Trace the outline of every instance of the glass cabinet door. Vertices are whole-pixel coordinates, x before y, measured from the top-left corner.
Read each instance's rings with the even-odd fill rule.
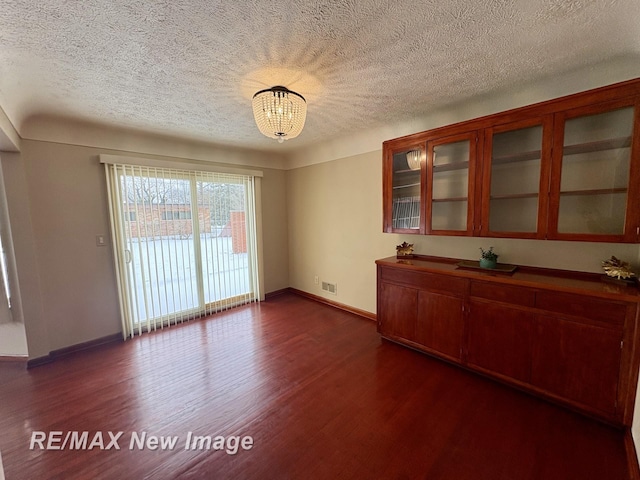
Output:
[[[506,125],[487,129],[485,135],[485,152],[482,235],[524,238],[542,238],[546,224],[539,218],[547,213],[547,196],[539,193],[546,191],[548,183],[549,158],[550,148],[545,148],[545,143],[550,141],[551,116],[545,119],[537,118],[516,124]]]
[[[384,190],[391,191],[384,203],[388,212],[385,217],[385,231],[404,233],[423,233],[423,207],[422,196],[424,154],[424,147],[415,146],[388,152],[386,161],[388,170],[387,181],[390,186]]]
[[[427,167],[428,171],[427,212],[427,233],[437,233],[449,235],[467,235],[472,234],[475,160],[478,135],[474,132],[469,134],[459,135],[438,140],[428,143],[428,154]]]
[[[572,112],[559,119],[563,128],[554,150],[554,177],[556,181],[552,188],[552,205],[557,205],[550,228],[551,238],[588,238],[610,240],[631,240],[631,225],[627,214],[631,171],[631,153],[635,110],[633,104],[596,112],[592,107],[583,114]]]

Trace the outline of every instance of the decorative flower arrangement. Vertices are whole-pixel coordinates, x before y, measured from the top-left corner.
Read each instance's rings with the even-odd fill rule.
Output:
[[[634,272],[630,268],[629,263],[612,256],[611,258],[602,262],[602,266],[607,276],[621,280],[633,280],[635,276]]]
[[[412,244],[408,244],[406,241],[401,244],[396,246],[397,254],[397,258],[412,258],[413,256],[413,249],[414,245]]]
[[[489,249],[485,250],[481,247],[480,246],[481,254],[481,258],[492,262],[497,262],[498,255],[497,254],[493,252],[493,247],[489,247]]]
[[[491,269],[496,268],[498,255],[493,252],[493,247],[489,247],[489,249],[485,250],[480,246],[481,254],[481,258],[479,262],[480,267],[485,268]]]

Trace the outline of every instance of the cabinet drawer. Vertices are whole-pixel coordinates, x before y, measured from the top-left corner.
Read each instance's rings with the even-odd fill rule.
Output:
[[[492,300],[499,302],[514,304],[525,306],[533,306],[535,302],[535,293],[530,289],[485,282],[472,282],[470,292],[471,296]]]
[[[380,276],[381,280],[387,282],[407,285],[419,289],[425,289],[462,295],[465,290],[466,280],[459,278],[445,275],[441,275],[391,268],[383,268],[380,269]]]
[[[588,319],[620,327],[624,325],[627,307],[625,304],[610,302],[605,300],[593,299],[584,295],[576,295],[565,293],[559,293],[543,291],[539,291],[536,295],[536,307],[542,309],[549,311]]]

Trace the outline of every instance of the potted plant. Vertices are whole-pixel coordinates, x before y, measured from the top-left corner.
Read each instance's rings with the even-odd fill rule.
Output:
[[[493,252],[493,247],[489,247],[489,249],[485,250],[480,246],[481,253],[481,257],[479,261],[480,267],[485,268],[492,269],[496,268],[498,255]]]

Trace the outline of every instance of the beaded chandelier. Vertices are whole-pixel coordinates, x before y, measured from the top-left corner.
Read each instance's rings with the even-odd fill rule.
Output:
[[[301,95],[282,86],[276,86],[257,92],[253,97],[252,104],[255,121],[261,133],[270,138],[277,139],[280,144],[285,140],[297,137],[301,132],[304,126],[307,107],[305,99]]]

